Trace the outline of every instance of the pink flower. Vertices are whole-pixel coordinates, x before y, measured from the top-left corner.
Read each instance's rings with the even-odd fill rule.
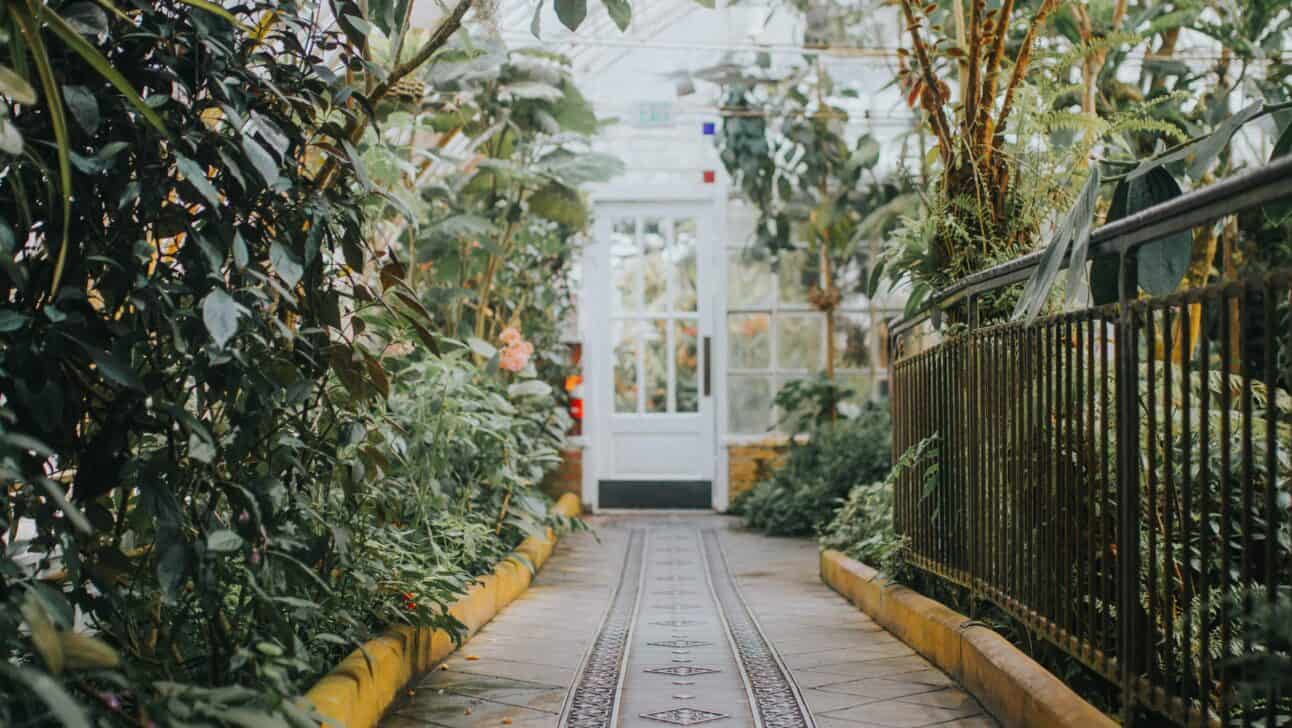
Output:
[[[512,346],[506,348],[501,352],[499,365],[502,369],[513,372],[519,372],[523,370],[528,362],[529,357],[532,349],[527,342],[522,342],[522,345]],[[529,352],[524,348],[529,347]]]
[[[522,343],[523,340],[521,332],[515,327],[508,327],[501,332],[500,339],[503,343],[509,346],[513,346]]]

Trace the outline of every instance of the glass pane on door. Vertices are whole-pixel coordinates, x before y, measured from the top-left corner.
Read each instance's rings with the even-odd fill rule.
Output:
[[[698,244],[696,232],[696,221],[691,218],[674,220],[674,238],[669,250],[669,258],[674,267],[675,273],[673,296],[673,311],[696,311],[698,299],[697,288],[697,262]]]
[[[614,411],[618,413],[638,412],[638,342],[635,321],[616,321],[611,323],[611,334],[613,365]]]
[[[671,218],[664,216],[649,216],[640,219],[625,217],[612,220],[610,265],[613,302],[611,318],[615,412],[627,414],[699,413],[699,242],[697,221],[693,218]]]
[[[643,371],[645,386],[645,411],[649,413],[669,412],[669,386],[667,348],[667,320],[655,319],[644,324],[641,329],[644,333],[644,348]]]
[[[674,321],[676,327],[674,339],[676,387],[676,411],[684,413],[699,412],[699,353],[697,343],[698,326],[694,320]]]
[[[636,219],[626,218],[613,221],[610,245],[610,262],[612,282],[613,311],[620,312],[638,309],[637,282],[637,260],[640,252],[636,240]]]

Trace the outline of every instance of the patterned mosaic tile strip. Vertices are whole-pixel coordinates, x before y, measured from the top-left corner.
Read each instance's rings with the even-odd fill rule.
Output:
[[[610,728],[614,725],[619,689],[639,595],[644,547],[642,530],[634,530],[630,536],[620,580],[597,637],[587,655],[576,682],[563,708],[559,723],[562,728]]]
[[[704,554],[719,607],[725,616],[730,636],[753,699],[753,707],[761,728],[815,728],[815,724],[790,674],[761,630],[739,591],[723,554],[718,534],[715,530],[707,529],[703,531]]]

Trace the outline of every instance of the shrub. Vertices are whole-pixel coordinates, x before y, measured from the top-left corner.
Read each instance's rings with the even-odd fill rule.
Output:
[[[731,510],[745,517],[750,526],[772,535],[812,535],[832,519],[840,502],[854,486],[882,479],[889,469],[891,445],[891,423],[886,403],[867,403],[855,417],[822,424],[803,442],[792,442],[785,464],[770,477],[736,499]]]
[[[902,559],[903,538],[897,534],[894,524],[894,485],[902,473],[928,459],[936,458],[935,438],[927,438],[906,451],[883,480],[854,486],[832,520],[821,529],[820,543],[822,548],[838,550],[853,558],[879,569],[891,577],[898,577],[905,571]],[[938,469],[934,465],[924,469],[925,483],[931,483]]]

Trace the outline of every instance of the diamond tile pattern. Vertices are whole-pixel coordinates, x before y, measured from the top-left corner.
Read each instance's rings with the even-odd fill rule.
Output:
[[[644,672],[682,677],[709,674],[721,672],[719,669],[710,667],[685,665],[672,666],[646,669]]]
[[[728,718],[729,715],[710,711],[687,708],[676,708],[668,710],[642,714],[641,717],[657,721],[678,725],[688,726]]]
[[[683,648],[690,648],[710,645],[710,642],[682,639],[673,639],[673,640],[649,642],[648,645],[682,649]]]

